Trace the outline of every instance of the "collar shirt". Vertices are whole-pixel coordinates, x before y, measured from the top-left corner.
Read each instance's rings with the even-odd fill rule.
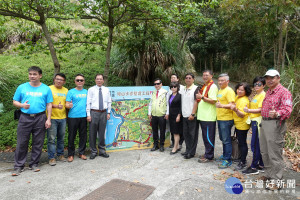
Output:
[[[148,107],[148,115],[151,115],[159,117],[170,114],[168,113],[169,111],[167,101],[167,93],[168,93],[166,89],[160,88],[162,89],[158,90],[158,94],[157,95],[157,90],[153,91]]]
[[[197,88],[197,86],[193,84],[188,88],[184,87],[183,91],[181,92],[182,104],[182,116],[185,118],[189,117],[192,113],[193,108],[194,104],[194,102],[196,99],[195,94],[194,94]]]
[[[99,91],[100,87],[96,85],[88,89],[87,102],[86,108],[87,114],[87,116],[90,116],[90,113],[91,109],[99,110]],[[109,89],[107,87],[103,86],[101,86],[103,101],[103,107],[104,111],[106,108],[107,110],[108,115],[111,111],[111,105],[112,101]]]
[[[271,111],[273,106],[274,106],[274,108],[280,116],[281,121],[289,118],[291,114],[292,110],[292,96],[290,92],[284,87],[280,84],[272,91],[269,89],[266,93],[265,99],[263,100],[261,113],[262,117],[267,118],[269,117],[269,111]]]

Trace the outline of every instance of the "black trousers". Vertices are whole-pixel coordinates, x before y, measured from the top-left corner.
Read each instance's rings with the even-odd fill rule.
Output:
[[[36,117],[32,117],[21,113],[20,117],[17,130],[17,144],[15,154],[15,163],[14,168],[24,168],[24,167],[26,160],[28,151],[28,147],[31,133],[32,133],[32,147],[31,160],[29,164],[29,167],[36,166],[38,165],[42,151],[43,143],[44,145],[45,131],[46,131],[45,127],[45,123],[47,118],[45,114],[40,115]]]
[[[165,120],[164,116],[159,117],[155,116],[152,116],[151,122],[152,126],[153,135],[154,145],[158,145],[159,138],[160,140],[160,146],[163,147],[164,145],[165,139],[166,123],[166,118]],[[160,130],[160,137],[158,134],[158,126]]]
[[[197,123],[197,121],[195,117],[194,120],[188,120],[188,118],[183,118],[183,133],[186,145],[186,153],[191,155],[193,156],[195,155],[198,141],[199,130],[199,126]]]
[[[205,152],[204,157],[211,160],[214,158],[214,153],[215,137],[216,125],[216,121],[198,121],[200,124],[202,132],[202,136],[205,148]]]
[[[238,140],[238,145],[241,152],[241,162],[245,164],[246,163],[246,159],[248,152],[248,146],[246,141],[247,139],[247,134],[248,130],[243,130],[235,129]]]
[[[107,119],[107,113],[105,112],[99,112],[91,111],[91,116],[92,120],[90,123],[89,142],[91,150],[91,154],[96,155],[97,155],[97,150],[96,145],[97,133],[98,135],[98,144],[99,154],[104,154],[106,150],[105,149],[106,146],[105,141],[105,134]]]
[[[68,133],[69,131],[68,138],[68,156],[74,156],[75,152],[75,147],[74,143],[77,133],[77,129],[79,132],[79,150],[78,148],[79,155],[83,155],[85,153],[87,138],[87,121],[86,117],[82,117],[84,118],[68,118]]]

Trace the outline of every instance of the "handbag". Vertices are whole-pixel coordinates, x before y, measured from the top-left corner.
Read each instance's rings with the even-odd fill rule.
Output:
[[[16,109],[14,112],[14,120],[19,120],[21,114],[21,110],[20,109]]]
[[[239,160],[241,157],[241,152],[239,148],[239,143],[236,135],[236,131],[234,131],[234,135],[232,137],[231,135],[232,149],[232,160],[235,161]]]

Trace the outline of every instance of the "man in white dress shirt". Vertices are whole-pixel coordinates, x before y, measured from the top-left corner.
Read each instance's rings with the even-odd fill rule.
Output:
[[[95,77],[95,81],[96,85],[90,88],[89,87],[87,98],[87,104],[86,108],[87,114],[87,121],[90,122],[89,142],[91,151],[90,159],[94,159],[97,155],[96,141],[97,137],[98,132],[99,143],[98,141],[99,156],[106,158],[110,156],[105,152],[105,132],[107,120],[110,120],[111,104],[112,102],[110,93],[107,87],[103,86],[104,82],[104,76],[101,74],[97,74]]]

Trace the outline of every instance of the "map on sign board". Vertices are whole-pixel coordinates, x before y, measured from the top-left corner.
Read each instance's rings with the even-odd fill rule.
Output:
[[[151,148],[153,143],[151,123],[148,117],[148,105],[150,101],[150,97],[154,89],[154,86],[149,86],[141,87],[138,86],[134,87],[109,87],[113,102],[112,103],[111,117],[107,124],[106,129],[106,138],[105,140],[107,151],[127,150],[138,149]],[[165,145],[169,145],[170,135],[169,129],[167,123],[166,138]],[[169,89],[166,86],[165,89]]]

